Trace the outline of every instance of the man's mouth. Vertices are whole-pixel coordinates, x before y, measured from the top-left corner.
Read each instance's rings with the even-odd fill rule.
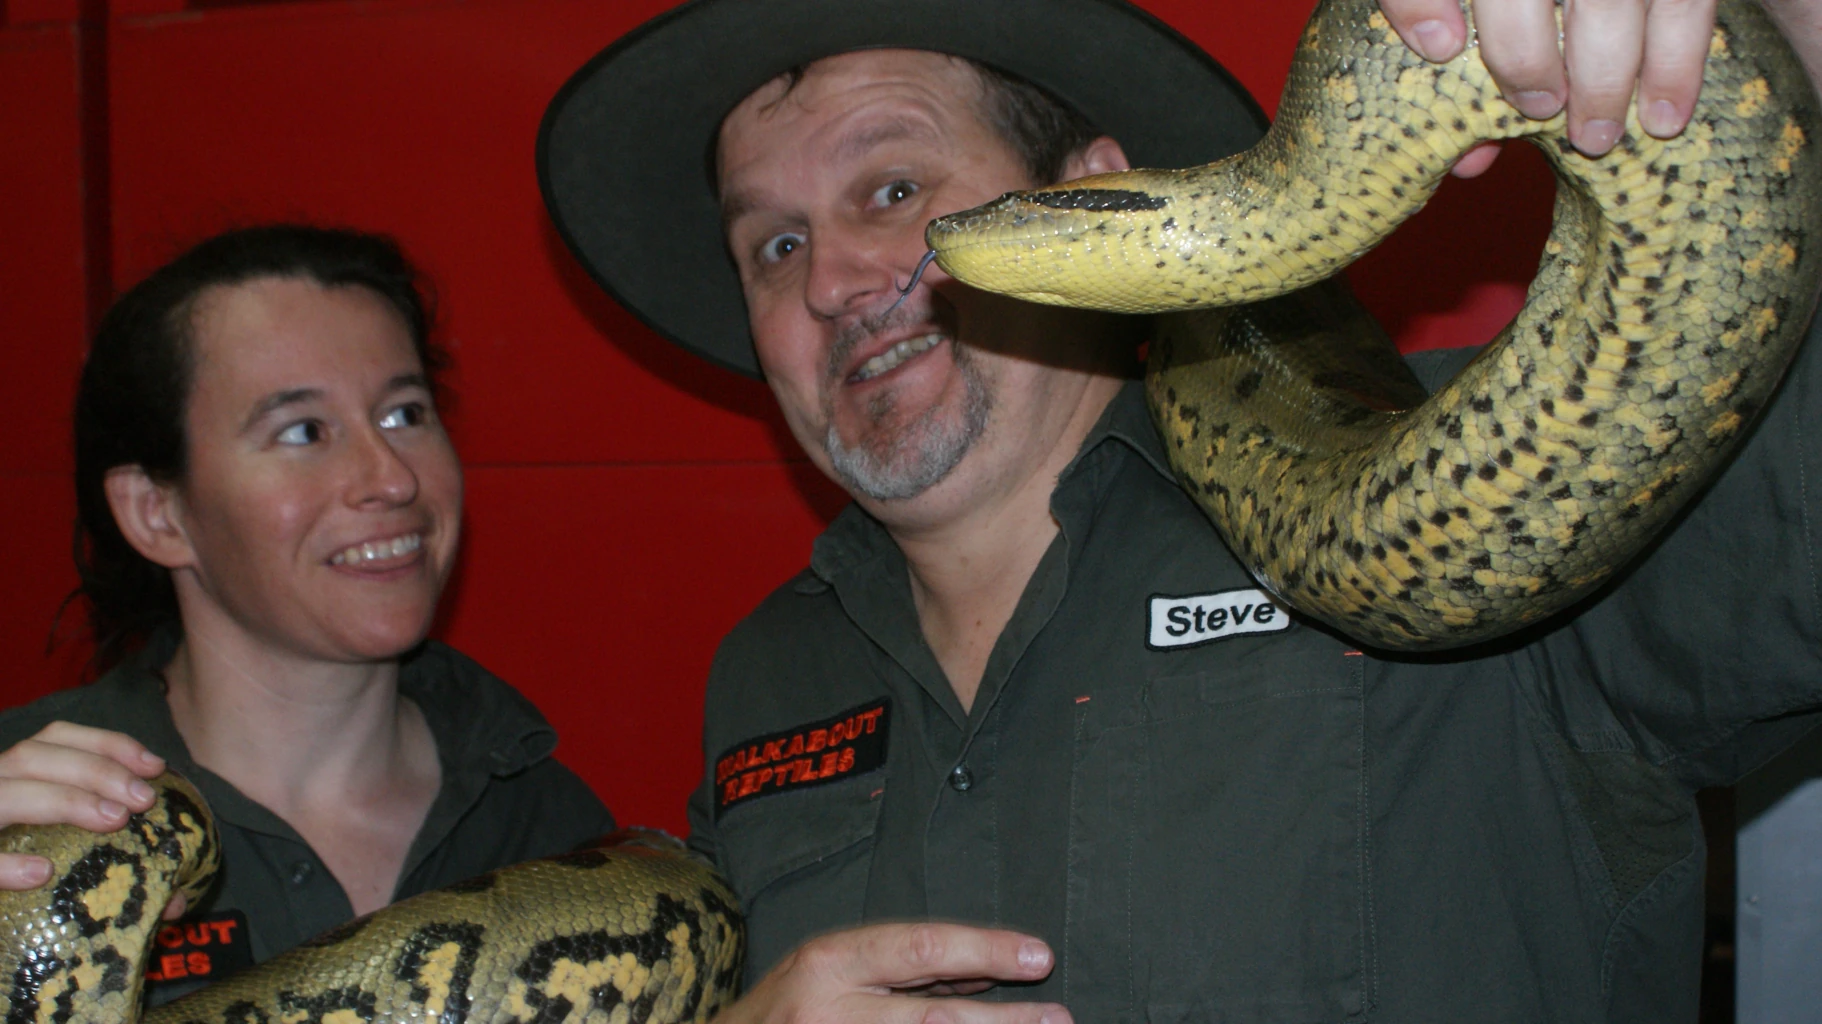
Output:
[[[330,564],[336,566],[363,567],[413,554],[421,549],[424,540],[422,532],[413,532],[395,538],[366,542],[345,548],[331,557]]]
[[[868,360],[851,376],[850,380],[857,383],[877,377],[894,369],[913,357],[933,348],[945,339],[946,335],[937,332],[906,339],[897,343],[882,353]]]

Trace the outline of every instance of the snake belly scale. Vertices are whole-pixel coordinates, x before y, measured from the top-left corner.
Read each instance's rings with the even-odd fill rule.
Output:
[[[1668,141],[1646,136],[1632,114],[1613,153],[1590,160],[1567,143],[1563,118],[1533,122],[1505,103],[1472,44],[1449,64],[1427,64],[1406,48],[1371,0],[1325,0],[1304,32],[1274,127],[1255,148],[1208,167],[1103,175],[1003,199],[932,223],[927,238],[945,272],[971,285],[1041,302],[1135,313],[1191,311],[1158,318],[1146,368],[1150,405],[1180,478],[1252,573],[1293,606],[1368,644],[1389,648],[1446,648],[1487,640],[1540,620],[1588,595],[1643,547],[1724,463],[1778,383],[1806,330],[1822,272],[1822,161],[1816,93],[1797,58],[1751,0],[1721,0],[1700,101],[1687,131]],[[1541,147],[1559,179],[1554,225],[1522,312],[1472,364],[1427,399],[1383,335],[1337,285],[1308,289],[1375,245],[1431,195],[1456,159],[1479,141],[1526,137]]]
[[[735,898],[712,871],[653,837],[521,864],[394,904],[141,1016],[142,963],[166,903],[175,891],[199,899],[217,868],[219,846],[203,799],[188,782],[169,773],[154,781],[158,801],[119,832],[99,836],[70,826],[12,827],[0,833],[0,852],[34,852],[53,860],[53,882],[33,891],[0,893],[1,1019],[7,1024],[612,1024],[706,1021],[733,999],[738,982],[744,933]]]

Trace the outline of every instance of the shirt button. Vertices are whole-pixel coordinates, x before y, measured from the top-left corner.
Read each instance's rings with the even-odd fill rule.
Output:
[[[957,765],[950,774],[949,783],[952,789],[960,793],[964,793],[970,790],[974,783],[971,772],[963,765]]]
[[[293,886],[302,886],[313,876],[314,868],[311,863],[305,861],[296,863],[292,869],[290,881]]]

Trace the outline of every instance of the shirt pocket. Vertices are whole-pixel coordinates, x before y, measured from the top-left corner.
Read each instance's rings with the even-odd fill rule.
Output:
[[[805,937],[861,923],[873,844],[885,782],[884,772],[875,772],[829,785],[766,796],[729,810],[717,826],[723,868],[741,901],[748,927],[745,984],[750,986]]]
[[[1092,696],[1078,705],[1073,754],[1064,999],[1079,1020],[1220,1020],[1229,1024],[1360,1020],[1369,1005],[1368,850],[1360,658],[1343,656],[1340,645],[1293,634],[1240,649],[1212,650],[1176,674]]]

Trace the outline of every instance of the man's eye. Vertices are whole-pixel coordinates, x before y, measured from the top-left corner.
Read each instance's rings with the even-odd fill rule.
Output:
[[[918,191],[918,186],[913,182],[906,180],[895,180],[883,186],[872,195],[872,202],[875,207],[884,207],[898,204],[909,198]]]
[[[422,425],[427,421],[429,413],[425,403],[412,402],[400,406],[388,412],[379,422],[381,429],[395,429]]]
[[[314,444],[323,440],[325,432],[322,424],[314,420],[305,420],[287,426],[278,433],[275,439],[278,444],[300,446]]]
[[[761,260],[768,263],[777,263],[800,249],[805,243],[804,238],[799,235],[786,233],[775,236],[761,245],[759,252]]]

